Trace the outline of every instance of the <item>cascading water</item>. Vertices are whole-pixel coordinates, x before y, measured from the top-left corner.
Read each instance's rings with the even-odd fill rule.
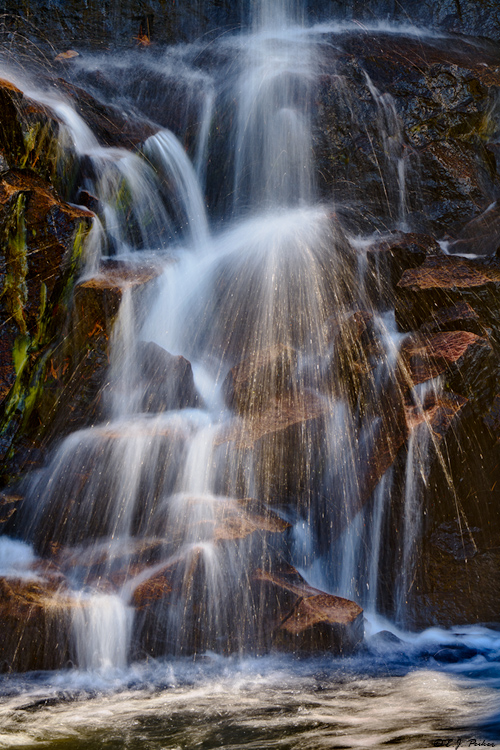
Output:
[[[377,412],[388,390],[398,390],[395,338],[356,280],[360,260],[328,208],[317,201],[311,162],[311,109],[321,53],[315,37],[290,21],[287,7],[262,4],[254,12],[253,33],[230,42],[238,48],[240,69],[235,79],[234,158],[232,226],[211,236],[198,179],[206,172],[201,163],[208,136],[206,118],[214,105],[213,80],[208,78],[197,145],[198,177],[174,133],[164,129],[147,139],[140,155],[101,146],[70,105],[47,94],[29,92],[62,119],[66,140],[88,164],[85,186],[100,201],[102,224],[96,223],[87,243],[94,262],[99,241],[102,255],[111,252],[132,262],[148,250],[164,268],[149,310],[134,308],[131,291],[124,287],[112,344],[106,417],[102,424],[71,435],[58,447],[50,464],[25,482],[25,535],[43,555],[54,544],[70,551],[60,556],[78,602],[73,619],[78,663],[85,668],[114,663],[120,667],[138,635],[151,653],[252,648],[263,617],[258,598],[245,591],[245,579],[254,565],[264,569],[271,565],[270,550],[237,534],[234,543],[221,543],[221,519],[234,515],[245,498],[254,498],[279,512],[293,528],[279,555],[288,556],[314,585],[377,607],[382,545],[389,513],[384,505],[391,496],[389,474],[382,479],[369,509],[363,475],[380,428]],[[200,396],[163,413],[149,413],[151,385],[144,376],[146,346],[190,358]],[[411,578],[414,553],[410,541],[415,524],[416,490],[412,481],[426,451],[411,440],[408,462],[405,531],[395,614],[404,619],[403,599]],[[144,617],[138,612],[134,626],[125,625],[125,612],[148,575],[152,580],[158,572],[170,571],[172,593]],[[395,144],[397,114],[367,79],[389,141]],[[368,315],[378,366],[359,343],[351,326],[354,315]],[[236,366],[247,370],[243,390],[233,394],[239,416],[228,410],[227,380]],[[404,171],[398,166],[403,156],[389,152],[389,169],[398,173],[400,195],[397,222],[404,221]],[[280,426],[302,425],[292,458],[280,440]],[[363,366],[368,374],[364,404],[360,402],[353,372]],[[113,611],[120,620],[114,636],[120,643],[107,644]],[[178,229],[176,257],[162,260]],[[237,623],[231,613],[236,602],[243,615]],[[299,529],[309,527],[306,547]],[[149,565],[149,545],[156,549]],[[144,252],[131,255],[134,246]]]
[[[221,40],[213,49],[209,72],[199,69],[198,48],[175,49],[171,58],[143,55],[140,70],[173,81],[172,64],[182,61],[176,83],[187,100],[185,118],[168,110],[166,99],[151,103],[131,71],[131,90],[149,120],[161,123],[135,153],[101,145],[73,108],[60,97],[25,86],[28,95],[53,111],[61,124],[60,152],[72,151],[79,165],[83,189],[97,198],[98,214],[86,242],[87,260],[81,281],[100,288],[110,273],[120,301],[110,338],[110,359],[97,420],[58,441],[47,464],[21,480],[22,501],[11,530],[20,540],[0,539],[0,575],[38,581],[57,572],[51,616],[69,638],[68,657],[79,669],[106,679],[149,657],[222,654],[261,654],[290,643],[283,634],[306,600],[347,597],[366,609],[368,630],[389,627],[380,614],[401,626],[413,624],[408,608],[417,569],[430,458],[441,450],[429,421],[441,397],[442,383],[438,376],[413,385],[409,363],[413,338],[398,331],[380,268],[370,277],[367,254],[373,239],[346,235],[339,219],[342,207],[319,197],[313,166],[312,133],[317,84],[325,55],[324,27],[304,29],[302,4],[260,2],[252,9],[252,31]],[[406,153],[395,103],[363,73],[384,152],[383,161],[370,143],[392,230],[409,229]],[[376,659],[398,659],[401,630],[375,647]],[[133,280],[146,261],[155,269],[155,280],[138,295]],[[101,57],[75,62],[77,81],[107,62]],[[410,653],[425,654],[429,640],[411,636]],[[453,648],[469,648],[473,637],[452,636]],[[125,78],[122,68],[110,61],[108,75]],[[221,142],[230,156],[220,165]],[[188,143],[180,143],[183,127],[189,130]],[[488,659],[499,644],[488,641]]]

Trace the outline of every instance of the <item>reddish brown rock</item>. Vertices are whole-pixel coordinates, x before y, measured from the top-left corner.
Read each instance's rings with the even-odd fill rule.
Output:
[[[418,335],[413,337],[404,343],[401,350],[401,357],[403,372],[402,377],[407,380],[408,385],[414,386],[443,374],[447,373],[449,379],[462,380],[462,387],[459,392],[468,386],[471,379],[471,371],[476,370],[484,372],[488,361],[492,354],[492,347],[488,340],[473,333],[459,330],[459,331],[442,332],[427,336]]]
[[[280,650],[290,651],[294,653],[306,653],[328,651],[338,654],[349,654],[359,646],[364,637],[363,610],[354,602],[328,594],[317,595],[300,599],[289,615],[282,623],[274,634],[274,646]]]
[[[276,572],[256,571],[253,577],[253,584],[260,599],[263,617],[261,637],[264,643],[271,633],[271,647],[296,653],[305,653],[329,651],[339,654],[349,654],[361,643],[364,634],[362,609],[352,601],[325,593],[308,585],[295,569],[286,565],[280,565]]]
[[[483,337],[487,336],[487,331],[478,314],[471,306],[468,302],[463,301],[449,307],[439,309],[421,326],[420,332],[425,335],[431,334],[443,331],[452,331],[457,330],[468,331]]]
[[[59,669],[67,665],[70,660],[70,612],[74,602],[60,589],[61,581],[58,576],[50,576],[42,580],[30,580],[11,578],[0,578],[0,623],[2,630],[2,639],[0,639],[0,671],[15,671],[20,672],[34,670]]]
[[[396,233],[372,245],[367,250],[368,274],[367,283],[372,296],[376,300],[382,300],[388,303],[392,303],[394,298],[394,288],[404,272],[408,269],[420,266],[425,260],[427,256],[441,253],[440,247],[435,239],[427,235],[415,233]]]
[[[465,397],[452,393],[444,393],[437,396],[433,394],[429,395],[423,404],[416,404],[409,401],[405,402],[392,414],[391,418],[381,419],[369,443],[359,485],[359,510],[369,499],[378,483],[394,462],[399,452],[407,442],[410,432],[425,422],[432,435],[432,442],[436,449],[454,428],[468,402]]]
[[[294,377],[297,360],[296,352],[292,348],[281,345],[277,345],[258,352],[236,365],[230,370],[223,383],[223,392],[227,404],[241,414],[251,414],[265,407],[268,402],[285,397],[293,392]]]
[[[425,422],[431,432],[434,445],[437,446],[449,433],[450,429],[455,428],[457,419],[459,419],[468,403],[467,399],[459,395],[451,393],[444,393],[438,396],[432,395],[421,405],[415,405],[407,404],[406,409],[406,419],[409,430],[413,430],[421,424]]]
[[[421,267],[405,271],[396,288],[396,304],[395,311],[398,324],[405,330],[416,329],[440,309],[467,301],[483,320],[498,320],[500,312],[496,301],[500,290],[500,264],[492,261],[464,259],[460,256],[429,256]]]

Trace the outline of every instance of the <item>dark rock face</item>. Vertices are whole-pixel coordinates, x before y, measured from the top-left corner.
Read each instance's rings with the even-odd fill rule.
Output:
[[[498,311],[496,302],[500,277],[500,267],[497,262],[478,259],[472,260],[456,256],[429,256],[421,266],[415,269],[405,271],[396,288],[396,320],[405,331],[420,327],[428,317],[436,314],[440,309],[468,301],[472,308],[481,314],[482,319],[494,324],[498,317]]]
[[[171,409],[195,408],[201,405],[201,400],[195,386],[190,362],[181,356],[174,356],[153,342],[143,343],[140,349],[141,375],[146,385],[145,388],[143,410],[150,412],[160,412]]]
[[[21,579],[0,579],[0,620],[4,634],[0,646],[0,671],[26,671],[42,669],[59,669],[67,665],[71,658],[70,633],[70,602],[65,594],[58,591],[62,578],[55,573],[43,582]]]
[[[169,42],[191,41],[215,30],[234,28],[249,22],[250,4],[247,0],[231,3],[226,0],[207,0],[177,4],[168,3],[164,0],[128,1],[109,0],[99,3],[95,0],[90,0],[82,7],[76,3],[59,0],[30,1],[21,8],[10,0],[3,2],[2,11],[6,13],[5,34],[20,32],[35,39],[48,41],[59,48],[115,45],[124,46],[135,44],[139,46]],[[396,4],[391,0],[328,0],[321,2],[309,0],[304,13],[311,21],[335,19],[339,20],[378,21],[382,19],[407,24],[414,24],[448,31],[500,39],[500,14],[495,0],[483,0],[479,3],[472,0],[443,0],[438,3],[432,1],[402,0]]]
[[[144,2],[109,0],[102,2],[91,0],[83,6],[63,0],[49,0],[45,2],[31,2],[20,9],[18,4],[7,1],[1,6],[6,14],[4,34],[27,34],[32,38],[58,47],[58,53],[70,47],[85,48],[105,47],[110,44],[120,46],[147,46],[160,43],[176,43],[180,41],[191,41],[215,29],[237,27],[241,21],[242,11],[239,3],[232,3],[227,0],[208,0],[203,2],[171,3],[166,0],[148,0]]]
[[[472,0],[442,0],[438,3],[431,0],[400,0],[396,3],[391,0],[329,0],[319,3],[312,0],[308,5],[312,15],[318,18],[332,17],[348,20],[354,19],[367,22],[384,20],[398,22],[404,24],[412,24],[449,31],[496,39],[500,39],[500,12],[495,0],[483,0],[479,3]]]
[[[264,632],[268,629],[267,638],[271,634],[273,648],[297,654],[303,654],[321,651],[330,651],[344,655],[351,653],[360,645],[364,635],[362,609],[355,603],[337,596],[329,595],[309,586],[293,568],[284,566],[273,573],[257,570],[253,578],[253,585],[262,600],[278,603],[278,608],[267,605],[263,608],[264,618],[261,626]]]
[[[315,136],[315,153],[324,184],[325,195],[334,190],[348,222],[363,229],[375,226],[378,230],[406,222],[412,229],[443,238],[444,231],[457,240],[464,226],[485,211],[496,198],[499,184],[495,158],[497,128],[494,115],[496,95],[500,81],[496,62],[498,53],[495,45],[478,50],[471,40],[456,39],[452,42],[379,35],[361,37],[353,34],[340,42],[324,63],[324,72],[317,90],[318,126]],[[490,237],[488,247],[496,244]],[[358,215],[361,204],[363,217]]]

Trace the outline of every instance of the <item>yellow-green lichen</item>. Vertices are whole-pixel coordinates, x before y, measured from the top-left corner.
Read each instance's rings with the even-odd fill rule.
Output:
[[[24,215],[26,198],[24,193],[20,193],[16,200],[5,227],[4,234],[4,240],[6,272],[0,296],[8,313],[15,321],[22,335],[26,335],[26,324],[24,310],[27,299],[27,290],[26,279],[28,267],[27,262],[26,232]]]

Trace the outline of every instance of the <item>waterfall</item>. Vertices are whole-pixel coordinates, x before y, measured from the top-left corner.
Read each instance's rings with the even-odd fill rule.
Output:
[[[303,28],[300,3],[261,2],[253,10],[251,30],[220,42],[211,65],[222,75],[199,74],[198,47],[184,54],[182,76],[201,83],[195,132],[184,142],[162,121],[136,152],[101,145],[71,104],[54,94],[27,88],[25,93],[54,112],[61,124],[60,150],[70,150],[80,166],[83,188],[96,197],[99,207],[86,243],[87,261],[81,280],[104,290],[108,281],[119,302],[113,321],[101,411],[93,423],[59,440],[48,463],[23,480],[24,503],[17,522],[24,539],[45,559],[56,549],[58,569],[70,584],[71,636],[78,666],[85,671],[124,667],[130,658],[219,651],[223,653],[257,651],[270,645],[264,636],[285,622],[292,595],[328,592],[405,622],[406,599],[415,572],[430,433],[422,406],[430,392],[437,398],[439,386],[425,384],[408,395],[401,364],[403,335],[397,332],[393,315],[369,288],[365,243],[344,231],[333,200],[320,199],[313,167],[312,148],[315,95],[324,52],[320,30]],[[377,163],[393,223],[391,230],[408,228],[406,170],[401,126],[393,100],[365,77],[377,114],[386,163]],[[133,284],[145,258],[159,271],[147,294],[137,294]],[[267,622],[265,583],[286,582],[271,625]],[[410,398],[419,403],[423,423],[409,431],[406,417]],[[216,163],[218,138],[231,152],[227,166]],[[388,550],[396,518],[402,523],[398,551]],[[148,63],[155,72],[173,62],[156,58]],[[404,443],[407,460],[403,471],[396,460]],[[398,497],[397,474],[404,473],[404,497]],[[392,583],[382,592],[381,579]]]

